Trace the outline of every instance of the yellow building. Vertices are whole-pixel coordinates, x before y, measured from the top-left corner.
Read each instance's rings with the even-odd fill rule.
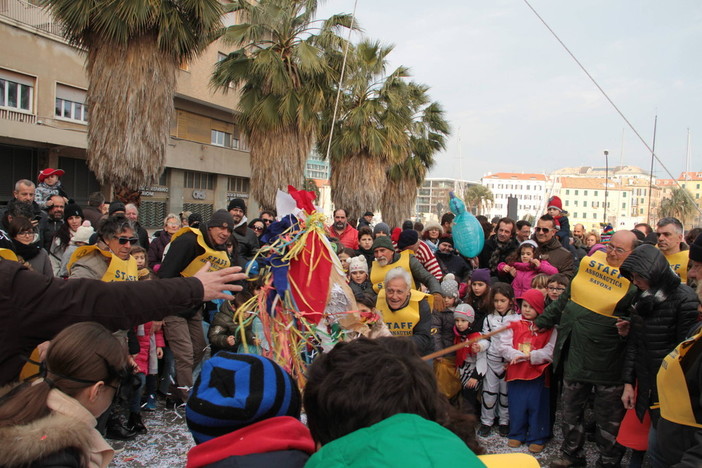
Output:
[[[0,203],[11,199],[14,181],[24,178],[36,181],[39,170],[46,167],[59,167],[67,172],[61,179],[65,189],[80,204],[85,205],[90,193],[101,189],[108,199],[112,198],[112,187],[99,185],[86,165],[87,129],[89,120],[84,103],[88,82],[84,67],[84,55],[60,36],[60,28],[42,8],[20,0],[1,0],[0,5]],[[159,227],[166,213],[186,210],[200,213],[207,217],[215,210],[226,206],[229,198],[249,198],[250,159],[246,143],[234,121],[233,110],[237,103],[237,93],[213,92],[208,85],[213,66],[229,50],[216,41],[199,57],[179,70],[174,104],[176,111],[165,159],[166,167],[157,185],[142,188],[141,223],[148,227]],[[224,21],[233,24],[233,17],[229,14]],[[254,212],[258,206],[251,206],[249,211]]]
[[[576,224],[583,224],[587,230],[601,230],[601,223],[606,222],[610,224],[617,230],[624,228],[631,229],[639,221],[632,216],[632,204],[633,200],[631,188],[623,186],[617,182],[610,181],[605,191],[605,179],[594,177],[559,177],[558,184],[559,190],[556,194],[561,198],[563,209],[568,212],[568,216],[571,229]],[[605,210],[605,197],[607,206]]]

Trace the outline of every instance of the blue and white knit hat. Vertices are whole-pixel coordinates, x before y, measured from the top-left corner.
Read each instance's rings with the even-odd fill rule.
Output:
[[[301,396],[296,384],[290,375],[272,360],[259,355],[234,353],[222,350],[203,364],[202,369],[186,405],[186,423],[196,443],[199,444],[257,422],[279,416],[290,416],[299,419],[301,408]]]

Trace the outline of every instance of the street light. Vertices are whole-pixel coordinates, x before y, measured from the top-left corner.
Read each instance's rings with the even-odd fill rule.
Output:
[[[603,219],[605,226],[607,223],[607,209],[608,187],[608,154],[609,154],[608,150],[604,150],[604,153],[606,165],[605,170],[606,168],[605,179],[605,186],[604,209],[604,219]]]

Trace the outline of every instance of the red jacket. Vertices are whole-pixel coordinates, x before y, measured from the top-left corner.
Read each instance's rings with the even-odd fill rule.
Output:
[[[141,372],[148,375],[149,371],[150,340],[153,322],[148,322],[144,324],[144,335],[142,336],[137,335],[137,340],[139,344],[140,350],[135,359],[140,371]],[[164,348],[165,344],[162,330],[154,333],[155,337],[155,343],[156,347]],[[137,332],[137,327],[135,327],[135,332]]]
[[[343,232],[340,234],[335,230],[333,225],[329,226],[328,231],[328,235],[339,239],[341,244],[350,249],[357,250],[359,246],[358,241],[358,231],[354,228],[351,225],[347,224]]]
[[[262,455],[274,452],[289,452],[291,458],[308,458],[315,450],[315,445],[308,428],[295,418],[288,416],[281,416],[263,420],[195,446],[188,452],[186,468],[195,468],[204,467],[231,457],[239,457],[250,456],[250,463],[245,466],[266,466],[265,457],[255,457],[256,454]]]

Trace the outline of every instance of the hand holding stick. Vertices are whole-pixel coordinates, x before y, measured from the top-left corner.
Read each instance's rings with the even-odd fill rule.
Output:
[[[509,325],[503,327],[464,342],[453,345],[449,347],[432,353],[421,358],[426,361],[445,355],[458,350],[462,348],[471,346],[474,343],[482,339],[486,339],[503,332],[510,328]]]

